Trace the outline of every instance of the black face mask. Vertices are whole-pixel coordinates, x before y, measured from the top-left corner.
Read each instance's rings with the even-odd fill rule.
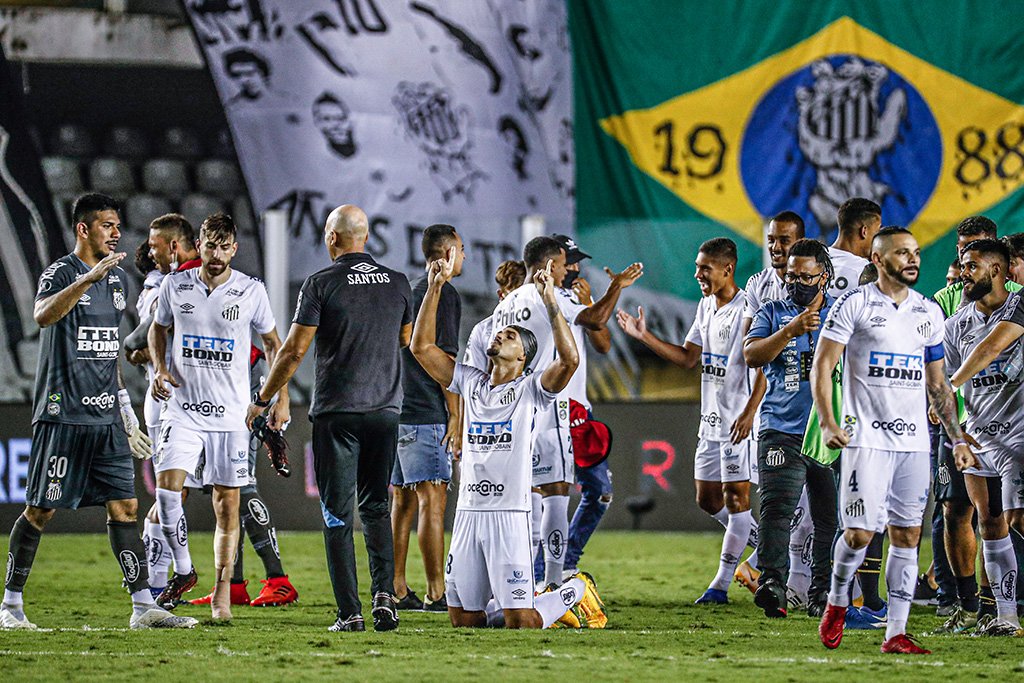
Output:
[[[813,301],[820,291],[819,285],[807,285],[797,282],[786,284],[787,291],[793,303],[800,307],[807,307]]]
[[[566,289],[570,289],[577,278],[579,277],[580,273],[579,271],[567,271],[563,280],[562,288]]]

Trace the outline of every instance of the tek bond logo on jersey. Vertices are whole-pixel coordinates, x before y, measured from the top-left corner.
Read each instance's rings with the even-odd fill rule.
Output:
[[[920,387],[924,374],[924,360],[921,355],[913,354],[905,354],[883,351],[870,351],[869,356],[868,378],[887,380],[881,382],[868,380],[871,386],[915,389]]]
[[[231,339],[184,334],[181,341],[183,361],[185,365],[209,369],[229,369],[234,357],[235,340]]]
[[[471,421],[468,426],[467,433],[467,444],[482,447],[473,450],[504,451],[511,451],[512,445],[512,420],[493,422]]]
[[[728,364],[728,356],[724,355],[707,352],[702,352],[702,374],[715,383],[724,385],[724,380]]]
[[[77,331],[77,360],[108,360],[117,358],[120,349],[119,338],[119,331],[117,327],[96,327],[80,326]]]
[[[1010,363],[1006,360],[999,360],[997,359],[973,377],[972,376],[971,383],[972,389],[979,390],[983,393],[991,393],[1010,381],[1004,367]]]

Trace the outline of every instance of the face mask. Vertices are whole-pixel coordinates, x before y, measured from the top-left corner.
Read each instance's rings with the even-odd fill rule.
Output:
[[[563,280],[562,288],[567,289],[571,289],[573,284],[580,274],[579,271],[566,271],[566,274]]]
[[[819,286],[815,285],[806,285],[798,282],[786,284],[787,291],[793,303],[800,307],[805,307],[811,304],[820,291]]]

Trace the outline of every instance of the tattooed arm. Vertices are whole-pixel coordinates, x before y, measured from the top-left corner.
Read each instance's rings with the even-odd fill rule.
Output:
[[[939,419],[954,446],[953,455],[957,469],[961,471],[977,465],[976,459],[970,448],[969,441],[974,441],[963,432],[959,423],[957,404],[954,390],[947,377],[943,359],[939,358],[926,364],[926,378],[928,398],[932,411]]]

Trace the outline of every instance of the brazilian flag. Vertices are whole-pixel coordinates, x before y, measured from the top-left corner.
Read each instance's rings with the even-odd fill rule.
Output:
[[[919,289],[929,295],[944,285],[946,267],[955,253],[953,227],[966,216],[983,213],[997,222],[1003,235],[1024,229],[1024,75],[1024,42],[1021,38],[1024,5],[955,0],[761,0],[643,0],[569,0],[571,41],[574,55],[578,231],[598,262],[619,262],[621,253],[637,254],[645,263],[645,285],[692,299],[700,297],[691,275],[697,245],[712,236],[731,235],[740,247],[740,274],[760,270],[763,228],[772,214],[792,209],[804,217],[810,236],[835,239],[837,206],[852,195],[871,198],[883,207],[883,224],[910,227],[922,246],[924,263]]]

